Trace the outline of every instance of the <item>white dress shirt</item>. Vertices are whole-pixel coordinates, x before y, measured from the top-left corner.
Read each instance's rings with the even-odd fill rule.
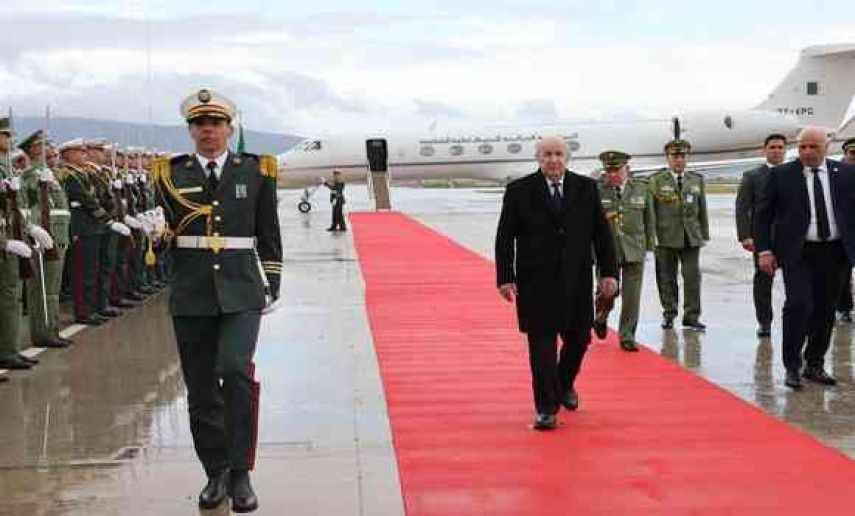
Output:
[[[546,181],[548,190],[550,196],[552,196],[554,192],[552,184],[557,183],[558,185],[559,194],[563,199],[563,174],[559,180],[553,180],[548,177],[544,174],[544,177]]]
[[[197,153],[195,155],[196,159],[200,164],[206,176],[209,174],[207,167],[208,163],[212,161],[216,163],[216,167],[214,172],[218,180],[221,178],[223,168],[228,155],[228,150],[223,152],[223,153],[212,160]]]
[[[819,171],[817,174],[822,185],[829,225],[829,236],[828,241],[838,239],[839,237],[831,195],[829,173],[825,163],[818,167]],[[817,219],[814,200],[813,178],[814,176],[810,166],[803,169],[809,200],[810,220],[806,236],[806,241],[819,242]]]

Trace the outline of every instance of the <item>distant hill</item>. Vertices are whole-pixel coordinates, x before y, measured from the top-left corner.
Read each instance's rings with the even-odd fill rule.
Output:
[[[117,142],[121,145],[145,146],[173,152],[186,152],[192,150],[192,143],[186,126],[149,125],[129,122],[71,117],[58,117],[50,119],[50,137],[58,143],[79,137],[87,139],[101,137],[111,142]],[[273,154],[279,154],[286,151],[303,138],[298,136],[246,130],[244,132],[247,152]],[[16,141],[20,141],[33,131],[44,126],[44,118],[19,116],[14,118]]]

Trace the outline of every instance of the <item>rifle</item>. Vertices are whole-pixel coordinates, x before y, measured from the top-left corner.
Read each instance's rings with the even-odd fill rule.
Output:
[[[121,188],[117,188],[112,184],[119,175],[116,166],[116,156],[118,148],[118,142],[112,148],[111,159],[112,167],[113,173],[114,171],[113,181],[111,181],[111,187],[113,190],[115,201],[117,206],[116,211],[117,219],[123,223],[126,215],[125,202],[123,194],[124,188],[124,183]],[[133,233],[127,237],[121,236],[122,248],[125,253],[129,253],[134,246]]]
[[[24,233],[25,223],[19,204],[17,192],[9,188],[5,194],[6,215],[8,227],[10,228],[13,240],[27,241]],[[19,263],[19,277],[23,280],[28,280],[33,278],[35,273],[32,261],[28,258],[18,257]],[[11,150],[14,146],[14,136],[10,136],[9,149],[6,154],[6,167],[10,178],[16,177],[13,170],[11,159]],[[9,112],[9,117],[10,131],[12,128],[12,111],[10,107]]]
[[[50,205],[51,203],[48,183],[43,181],[38,181],[39,199],[39,206],[41,218],[41,227],[53,237],[50,231]],[[50,116],[49,104],[46,109],[45,122],[45,129],[42,135],[41,158],[41,165],[40,170],[47,170],[47,145]],[[44,260],[49,261],[58,261],[60,258],[56,245],[50,249],[44,249]]]

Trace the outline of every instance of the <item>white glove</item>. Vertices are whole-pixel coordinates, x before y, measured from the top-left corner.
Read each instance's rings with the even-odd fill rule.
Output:
[[[139,178],[138,178],[140,183],[144,185],[147,181],[147,175],[145,174],[140,174]]]
[[[140,226],[140,228],[144,233],[149,234],[153,231],[153,227],[151,223],[144,214],[140,214],[135,217],[135,219]]]
[[[44,249],[52,249],[54,244],[53,239],[49,233],[41,227],[34,224],[30,224],[27,228],[29,235]]]
[[[20,190],[20,178],[16,176],[9,178],[6,181],[7,188],[11,190],[16,192]]]
[[[19,240],[6,240],[5,251],[20,257],[29,259],[32,255],[32,251],[30,247],[24,242]]]
[[[123,236],[130,236],[131,232],[129,227],[122,223],[113,221],[108,224],[109,229]]]
[[[125,215],[123,220],[124,224],[133,229],[138,229],[136,230],[142,229],[142,226],[138,220],[133,217],[129,215]]]
[[[134,184],[134,178],[132,174],[126,174],[124,178],[125,185],[126,184],[130,185]]]
[[[119,179],[117,179],[113,181],[112,184],[113,189],[119,190],[122,189],[123,185],[123,182]]]
[[[38,171],[38,178],[39,182],[47,183],[51,184],[56,183],[55,177],[52,171],[46,168],[43,168]]]

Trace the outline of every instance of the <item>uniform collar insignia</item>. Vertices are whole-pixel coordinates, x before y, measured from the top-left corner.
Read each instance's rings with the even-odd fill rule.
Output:
[[[242,159],[238,156],[234,156],[233,161],[233,162],[235,165],[239,165],[242,163]]]
[[[192,169],[193,167],[193,160],[191,159],[187,159],[185,162],[184,167],[187,169]]]

